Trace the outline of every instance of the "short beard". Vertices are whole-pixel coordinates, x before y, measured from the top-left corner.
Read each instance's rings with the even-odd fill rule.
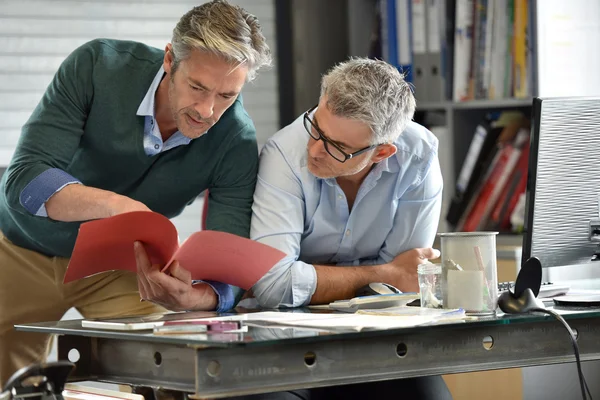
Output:
[[[312,164],[308,163],[308,168],[310,173],[316,177],[322,179],[329,179],[350,176],[354,175],[362,171],[367,167],[369,163],[368,159],[367,159],[352,168],[352,169],[344,171],[334,171],[328,170],[331,172],[326,175],[319,175],[312,171],[311,165]],[[342,166],[343,166],[343,163],[338,163]],[[332,156],[332,160],[337,163],[338,161],[334,161]]]

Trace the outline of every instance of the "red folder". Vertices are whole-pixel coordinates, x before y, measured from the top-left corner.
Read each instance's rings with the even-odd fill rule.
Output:
[[[267,272],[286,255],[279,250],[258,242],[228,233],[215,231],[200,231],[193,234],[179,246],[176,228],[168,218],[155,212],[131,212],[104,219],[86,222],[81,225],[72,256],[64,278],[64,284],[102,272],[113,270],[122,270],[137,271],[133,247],[135,241],[142,242],[152,263],[161,265],[166,269],[173,260],[177,260],[182,267],[190,271],[194,280],[213,280],[233,285],[248,290]]]

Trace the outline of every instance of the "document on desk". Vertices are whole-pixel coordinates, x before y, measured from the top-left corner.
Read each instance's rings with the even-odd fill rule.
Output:
[[[369,314],[367,310],[360,310],[357,314],[341,313],[318,313],[287,311],[266,311],[241,314],[233,314],[216,317],[211,313],[205,312],[195,312],[160,314],[156,314],[145,316],[116,318],[110,319],[82,320],[82,327],[96,329],[126,331],[151,330],[165,325],[165,322],[172,322],[188,323],[192,321],[210,321],[215,322],[238,321],[242,326],[256,326],[266,328],[299,328],[332,331],[357,331],[379,329],[389,329],[418,326],[439,321],[442,313],[428,312],[418,313],[414,311],[403,314],[396,313],[382,314],[385,309],[375,310],[378,314]],[[448,311],[447,315],[454,314],[455,318],[459,318],[456,311]],[[405,308],[418,309],[418,307],[403,307]]]
[[[302,313],[280,312],[259,312],[246,315],[248,316],[243,322],[248,325],[255,325],[265,327],[292,327],[328,330],[356,331],[380,329],[391,329],[417,326],[429,323],[435,321],[435,317],[431,316],[412,315],[394,316],[356,314],[342,313]]]
[[[99,273],[112,270],[128,270],[136,273],[136,265],[133,247],[135,241],[142,242],[152,263],[165,266],[165,273],[172,261],[177,260],[182,267],[190,271],[194,280],[213,280],[233,285],[248,290],[286,254],[277,249],[255,241],[228,233],[215,231],[200,231],[193,234],[179,246],[176,228],[168,218],[155,212],[131,212],[112,217],[83,223],[80,227],[73,253],[64,278],[64,284]]]
[[[157,313],[145,315],[130,316],[111,318],[83,319],[81,322],[83,328],[87,328],[107,330],[124,331],[134,331],[151,330],[158,326],[162,326],[165,322],[199,320],[209,320],[214,318],[215,313],[204,311],[192,311],[188,312],[177,312]],[[219,317],[221,321],[225,317]]]
[[[418,307],[406,306],[400,306],[398,307],[392,307],[380,309],[372,309],[358,310],[356,313],[366,315],[393,316],[399,317],[414,316],[427,317],[431,319],[431,322],[449,322],[459,320],[463,320],[468,318],[463,308],[455,309],[442,309]]]
[[[221,314],[218,317],[214,312],[202,311],[187,311],[185,312],[178,312],[158,313],[146,315],[131,316],[112,318],[84,319],[81,322],[82,328],[87,328],[104,330],[125,331],[143,331],[156,329],[157,327],[183,325],[189,324],[198,326],[203,324],[209,324],[218,322],[223,323],[222,327],[226,326],[225,322],[237,322],[238,327],[243,330],[242,322],[248,320],[251,314]]]

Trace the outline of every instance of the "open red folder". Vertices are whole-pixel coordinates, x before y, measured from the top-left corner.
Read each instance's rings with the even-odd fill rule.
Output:
[[[137,271],[133,247],[135,241],[142,242],[152,263],[167,266],[176,259],[182,267],[190,271],[194,280],[212,280],[234,285],[247,290],[251,288],[259,279],[284,257],[285,253],[267,245],[245,238],[228,233],[216,231],[200,231],[193,234],[179,246],[176,228],[169,219],[159,213],[139,211],[122,214],[113,217],[86,222],[81,225],[74,249],[64,279],[66,283],[102,272],[114,270],[122,270]]]

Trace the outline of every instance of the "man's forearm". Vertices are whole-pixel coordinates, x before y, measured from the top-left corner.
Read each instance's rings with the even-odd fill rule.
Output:
[[[81,221],[104,218],[114,215],[115,205],[124,197],[112,192],[77,184],[69,185],[53,195],[45,204],[46,210],[49,217],[54,220],[68,222]]]
[[[383,265],[347,267],[318,265],[314,265],[317,276],[317,286],[309,304],[325,304],[333,301],[352,298],[360,287],[372,282],[381,282],[386,280],[383,277]]]

